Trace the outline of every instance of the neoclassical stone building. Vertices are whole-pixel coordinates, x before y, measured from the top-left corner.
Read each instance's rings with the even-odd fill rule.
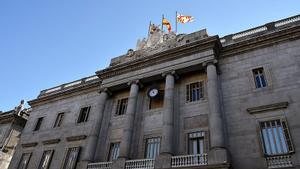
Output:
[[[216,36],[210,36],[203,30],[189,34],[166,34],[158,30],[149,33],[149,37],[138,42],[137,50],[129,50],[127,54],[112,59],[110,64],[107,68],[97,71],[96,75],[41,91],[36,99],[29,101],[32,111],[23,132],[15,154],[9,167],[11,169],[21,168],[79,169],[131,169],[188,168],[223,169],[300,168],[300,65],[300,16],[298,15],[220,38]]]
[[[20,138],[21,133],[25,125],[27,120],[28,114],[30,111],[30,109],[23,109],[23,104],[21,104],[12,110],[4,112],[0,111],[0,168],[3,169],[7,169],[9,165],[16,148],[18,142]],[[21,102],[24,103],[24,101]]]

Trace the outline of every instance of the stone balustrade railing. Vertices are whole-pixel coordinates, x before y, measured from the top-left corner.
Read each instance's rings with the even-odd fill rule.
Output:
[[[229,44],[237,40],[243,39],[250,36],[257,35],[264,32],[276,30],[278,28],[291,24],[298,22],[300,22],[300,15],[297,15],[292,17],[284,19],[274,22],[269,23],[262,26],[261,26],[247,30],[233,34],[225,36],[219,40],[223,44]]]
[[[172,168],[181,167],[199,166],[203,165],[207,165],[207,154],[197,154],[195,155],[189,155],[173,156],[171,159],[171,166]]]
[[[95,81],[98,81],[99,80],[98,76],[94,75],[95,76],[91,76],[89,77],[83,78],[79,80],[74,81],[69,83],[63,84],[59,86],[53,87],[54,88],[46,89],[41,91],[39,97],[45,96],[55,93],[65,90],[80,86],[86,84],[91,83]]]
[[[89,163],[87,167],[87,169],[111,169],[112,167],[112,162],[99,162],[97,163]]]
[[[129,160],[125,162],[125,169],[154,169],[154,159],[140,159],[136,160]]]
[[[280,168],[292,167],[291,155],[282,155],[278,156],[268,157],[266,158],[267,164],[269,169]]]

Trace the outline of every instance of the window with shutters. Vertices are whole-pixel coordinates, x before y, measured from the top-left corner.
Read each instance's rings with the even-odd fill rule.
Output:
[[[191,83],[187,85],[186,86],[186,102],[192,102],[200,100],[202,97],[203,99],[203,82],[193,82],[195,83]]]
[[[38,119],[35,126],[34,131],[38,131],[40,128],[42,124],[43,118],[44,117],[42,117],[38,118]]]
[[[62,123],[64,115],[64,113],[59,113],[57,116],[53,127],[55,128],[56,127],[60,127]]]
[[[39,165],[38,169],[48,169],[50,166],[51,161],[52,157],[54,151],[52,150],[47,150],[46,152],[45,150],[42,156],[42,158]]]
[[[274,155],[287,154],[294,151],[291,138],[290,135],[286,121],[283,119],[278,119],[276,120],[275,120],[260,122],[260,126],[261,132],[262,142],[265,155],[270,156]]]
[[[110,144],[110,148],[108,157],[108,161],[116,160],[119,156],[120,147],[120,143],[118,142],[116,143],[112,143]]]
[[[253,71],[253,75],[255,83],[256,88],[262,88],[267,86],[266,75],[265,77],[264,69],[262,68],[259,68],[251,70]]]
[[[77,162],[78,157],[80,149],[80,147],[72,147],[74,148],[69,148],[67,152],[67,154],[63,165],[63,169],[75,169]]]
[[[24,153],[24,155],[23,153],[17,169],[27,169],[27,167],[31,157],[31,153]]]
[[[192,155],[201,154],[203,154],[205,151],[205,141],[204,136],[205,138],[205,132],[203,131],[200,131],[198,132],[189,133],[188,136],[188,153]]]
[[[117,109],[115,114],[117,115],[121,115],[125,114],[127,107],[128,102],[128,98],[122,98],[124,99],[119,99],[117,102]]]
[[[145,149],[146,147],[145,154],[145,158],[150,159],[155,159],[155,157],[159,154],[160,150],[160,138],[158,137],[154,138],[150,138],[146,140],[146,144]]]
[[[88,120],[90,109],[92,107],[88,106],[90,107],[85,107],[81,108],[80,113],[78,118],[77,123],[87,122]]]

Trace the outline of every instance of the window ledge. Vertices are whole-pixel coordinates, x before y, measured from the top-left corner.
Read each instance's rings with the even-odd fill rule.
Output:
[[[183,104],[187,105],[191,105],[196,104],[206,103],[207,101],[207,99],[205,98],[201,98],[200,100],[188,102],[184,101],[186,102]]]
[[[145,113],[158,112],[160,112],[164,110],[164,108],[162,106],[161,108],[149,109],[145,111]]]
[[[251,114],[261,113],[267,111],[286,108],[288,107],[288,102],[279,102],[277,103],[265,105],[249,108],[246,109],[248,113],[249,112]]]

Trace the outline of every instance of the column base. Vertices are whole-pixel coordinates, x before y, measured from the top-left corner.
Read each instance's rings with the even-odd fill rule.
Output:
[[[160,155],[156,157],[155,161],[154,166],[155,169],[160,169],[171,168],[171,159],[172,155],[167,153],[163,154],[160,154]]]
[[[112,165],[112,169],[124,169],[125,168],[125,164],[126,160],[125,158],[119,158],[115,160],[113,160]]]
[[[229,155],[227,150],[223,148],[215,148],[211,149],[208,153],[208,165],[215,165],[222,164],[226,164],[230,163],[230,160]]]
[[[79,161],[81,162],[77,163],[76,168],[81,169],[87,169],[88,163],[89,165],[90,161]]]

